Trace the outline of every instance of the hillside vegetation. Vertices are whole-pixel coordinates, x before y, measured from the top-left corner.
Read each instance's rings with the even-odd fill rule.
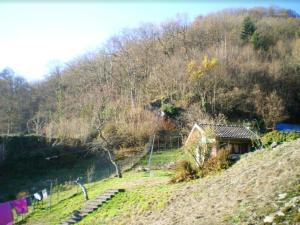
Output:
[[[272,8],[261,8],[229,10],[198,17],[189,24],[184,17],[178,17],[158,25],[145,24],[135,29],[127,29],[110,39],[101,49],[77,58],[63,66],[54,68],[45,81],[29,84],[23,79],[14,75],[13,71],[7,69],[1,72],[0,87],[1,92],[0,99],[0,132],[5,133],[27,132],[62,138],[76,138],[88,141],[98,137],[100,129],[104,137],[109,139],[115,149],[130,148],[142,145],[147,141],[150,135],[157,131],[157,119],[149,109],[163,109],[168,116],[176,119],[176,126],[186,133],[193,121],[200,120],[208,121],[212,119],[223,121],[226,117],[228,121],[258,120],[261,127],[273,127],[275,122],[287,119],[295,121],[300,112],[300,98],[299,94],[300,80],[300,19],[294,11],[274,7]]]

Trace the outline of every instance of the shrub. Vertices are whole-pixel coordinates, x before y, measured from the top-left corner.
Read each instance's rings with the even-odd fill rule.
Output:
[[[192,164],[188,161],[186,160],[182,160],[177,162],[176,163],[175,169],[176,173],[175,176],[172,178],[170,182],[172,183],[176,183],[180,182],[193,180],[199,177],[197,175],[197,170],[193,168]]]
[[[300,139],[300,133],[298,132],[288,132],[286,133],[285,134],[285,141],[288,141],[286,142],[291,141],[298,139],[299,137]]]
[[[95,128],[91,128],[87,138],[87,140],[92,139],[98,138],[97,137],[99,134],[98,130]]]
[[[68,118],[64,118],[62,117],[57,121],[54,120],[45,126],[46,137],[51,139],[54,138],[58,138],[65,141],[65,140],[76,139],[81,140],[85,140],[89,137],[91,128],[90,125],[90,121],[86,118],[74,117]]]
[[[166,113],[166,115],[170,117],[174,117],[178,115],[178,109],[173,105],[169,103],[163,103],[161,107],[161,110]]]
[[[204,177],[208,175],[213,174],[219,171],[229,168],[229,167],[231,164],[228,158],[229,154],[230,154],[230,150],[226,149],[221,149],[215,157],[211,157],[205,161],[200,169],[200,173],[201,177]]]
[[[142,146],[149,140],[149,136],[153,135],[156,132],[158,123],[157,124],[157,119],[153,113],[146,111],[139,107],[140,108],[135,108],[130,110],[123,113],[120,113],[118,121],[115,122],[118,128],[117,135],[121,137],[121,147],[127,148],[130,147]]]
[[[255,50],[262,50],[267,51],[272,44],[273,46],[273,42],[272,37],[269,36],[265,34],[263,34],[257,31],[256,30],[252,36],[252,40],[253,46]]]
[[[115,152],[116,160],[122,160],[126,158],[130,158],[137,154],[139,152],[141,152],[141,150],[144,150],[140,147],[134,147],[124,148],[122,147]]]
[[[300,133],[294,132],[285,132],[274,131],[264,134],[261,139],[263,146],[267,147],[268,146],[272,143],[274,142],[278,143],[287,142],[294,140],[295,140],[298,138],[300,138]]]

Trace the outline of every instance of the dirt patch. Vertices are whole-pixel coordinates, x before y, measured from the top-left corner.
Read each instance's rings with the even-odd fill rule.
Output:
[[[216,176],[208,177],[186,185],[176,190],[170,198],[166,207],[162,210],[140,215],[130,219],[130,224],[207,224],[231,224],[234,222],[227,220],[234,215],[239,215],[234,224],[247,224],[253,220],[257,220],[255,224],[263,223],[257,219],[256,214],[267,205],[271,205],[275,196],[298,182],[300,177],[300,140],[284,144],[272,150],[262,150],[247,154],[242,159],[229,169]],[[125,218],[120,220],[126,223]]]

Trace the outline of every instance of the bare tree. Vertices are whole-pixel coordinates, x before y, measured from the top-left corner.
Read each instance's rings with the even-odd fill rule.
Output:
[[[114,150],[116,147],[114,141],[110,138],[105,137],[103,133],[103,129],[107,122],[109,118],[105,115],[104,115],[103,111],[105,107],[104,102],[105,104],[105,98],[103,98],[101,102],[101,106],[100,104],[97,109],[94,113],[95,113],[94,117],[93,122],[92,121],[94,127],[97,131],[98,137],[94,140],[87,140],[87,146],[88,144],[90,150],[94,152],[105,151],[107,154],[111,163],[112,163],[115,168],[116,173],[117,177],[122,178],[122,173],[120,167],[115,159]]]

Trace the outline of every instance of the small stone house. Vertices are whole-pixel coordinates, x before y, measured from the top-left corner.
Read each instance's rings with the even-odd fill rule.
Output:
[[[244,126],[233,125],[213,124],[195,124],[192,129],[185,143],[186,146],[193,138],[198,138],[200,143],[204,143],[208,144],[211,150],[211,156],[216,156],[218,151],[222,148],[229,148],[232,154],[242,154],[250,151],[253,144],[258,138],[258,135],[249,129]]]

